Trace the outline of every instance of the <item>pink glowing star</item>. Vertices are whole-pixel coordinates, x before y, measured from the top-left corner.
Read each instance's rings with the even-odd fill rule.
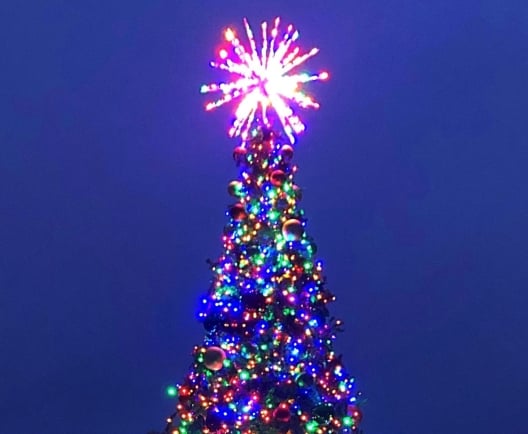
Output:
[[[206,110],[211,110],[224,104],[239,99],[235,112],[235,118],[229,131],[230,137],[239,136],[245,140],[255,119],[259,118],[265,125],[270,125],[269,110],[274,110],[292,144],[295,140],[295,135],[300,133],[306,128],[291,106],[292,102],[303,108],[318,108],[319,104],[301,90],[301,85],[311,81],[328,79],[327,71],[312,75],[307,73],[291,74],[293,70],[318,52],[317,47],[304,54],[300,54],[300,48],[294,44],[300,35],[290,24],[283,36],[278,38],[278,30],[280,19],[276,17],[273,28],[268,36],[268,26],[266,22],[262,23],[262,47],[258,51],[253,33],[246,19],[244,21],[250,47],[249,51],[241,44],[234,30],[228,28],[225,32],[225,40],[230,43],[229,49],[221,48],[218,54],[221,62],[211,62],[211,66],[226,71],[235,76],[232,80],[226,83],[216,83],[201,86],[201,93],[222,92],[222,97],[206,105]]]

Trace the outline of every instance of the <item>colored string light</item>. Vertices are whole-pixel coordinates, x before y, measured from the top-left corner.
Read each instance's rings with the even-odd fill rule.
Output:
[[[211,266],[213,276],[210,289],[203,298],[198,316],[204,325],[206,333],[203,343],[194,349],[194,360],[188,375],[178,390],[177,412],[168,425],[168,434],[219,433],[223,434],[302,433],[356,433],[361,414],[356,405],[357,397],[354,381],[333,349],[333,343],[342,325],[342,321],[331,319],[326,305],[336,298],[326,289],[322,262],[316,259],[316,245],[306,232],[306,219],[299,205],[301,193],[295,182],[291,148],[262,126],[257,126],[251,132],[252,139],[235,149],[235,158],[240,170],[238,178],[229,184],[228,191],[235,201],[227,210],[228,221],[222,238],[223,252]]]

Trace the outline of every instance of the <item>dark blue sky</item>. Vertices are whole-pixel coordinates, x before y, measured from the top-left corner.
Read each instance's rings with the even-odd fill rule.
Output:
[[[127,1],[85,2],[53,1],[4,1],[0,7],[0,93],[0,433],[33,432],[40,434],[141,434],[162,426],[174,403],[162,394],[166,384],[180,380],[188,370],[190,348],[202,338],[202,328],[193,318],[197,299],[207,289],[210,276],[205,260],[220,254],[227,184],[237,173],[230,156],[234,143],[225,134],[229,111],[205,114],[198,86],[217,77],[207,65],[226,25],[240,26],[244,15],[254,23],[280,15],[300,28],[302,46],[322,48],[310,67],[331,71],[331,81],[310,87],[323,106],[318,112],[305,113],[310,127],[300,141],[296,155],[309,225],[325,264],[329,287],[340,300],[330,308],[347,324],[337,346],[368,399],[365,409],[365,434],[526,434],[526,397],[528,393],[528,203],[526,166],[528,161],[528,3],[524,1],[383,0],[313,1]]]

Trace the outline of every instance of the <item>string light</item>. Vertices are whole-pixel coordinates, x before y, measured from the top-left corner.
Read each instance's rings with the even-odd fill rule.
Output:
[[[178,390],[178,417],[168,425],[182,433],[240,433],[256,434],[294,426],[308,433],[356,433],[361,414],[355,404],[357,399],[353,379],[347,372],[340,358],[333,350],[333,342],[342,325],[341,321],[332,319],[326,306],[336,298],[325,287],[322,262],[315,257],[316,246],[306,232],[306,220],[299,204],[299,190],[294,181],[293,167],[284,154],[284,145],[274,134],[258,125],[252,133],[253,139],[245,144],[245,156],[240,165],[240,174],[235,184],[246,187],[229,190],[236,202],[227,209],[228,222],[222,237],[224,252],[212,266],[213,277],[210,289],[203,298],[198,314],[206,329],[205,341],[194,349],[194,360],[188,376]],[[279,170],[284,174],[280,183],[273,181],[272,174]]]

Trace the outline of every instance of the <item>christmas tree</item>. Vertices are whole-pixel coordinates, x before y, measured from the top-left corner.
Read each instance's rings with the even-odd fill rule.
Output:
[[[301,191],[293,179],[297,168],[292,162],[296,137],[305,127],[289,103],[302,107],[318,107],[317,103],[299,88],[305,82],[328,78],[328,74],[289,74],[317,52],[316,48],[303,55],[295,44],[299,34],[290,25],[282,36],[278,34],[279,22],[278,18],[269,32],[266,23],[262,23],[262,47],[258,49],[249,24],[245,22],[250,49],[243,46],[232,29],[225,30],[226,46],[219,51],[220,61],[210,65],[228,72],[233,81],[203,86],[202,92],[222,92],[222,97],[206,106],[211,109],[234,100],[239,100],[230,134],[243,139],[232,155],[239,170],[238,178],[229,183],[228,190],[234,201],[227,209],[228,220],[222,235],[223,251],[217,260],[210,263],[213,276],[211,287],[202,300],[198,315],[205,329],[204,342],[194,347],[192,365],[184,382],[167,390],[177,399],[176,411],[167,421],[165,433],[176,434],[217,433],[221,434],[330,433],[357,433],[362,414],[358,406],[353,378],[347,373],[340,356],[334,352],[333,344],[342,322],[331,317],[327,304],[335,299],[326,287],[322,263],[316,259],[316,245],[306,230],[306,217],[300,206]]]

